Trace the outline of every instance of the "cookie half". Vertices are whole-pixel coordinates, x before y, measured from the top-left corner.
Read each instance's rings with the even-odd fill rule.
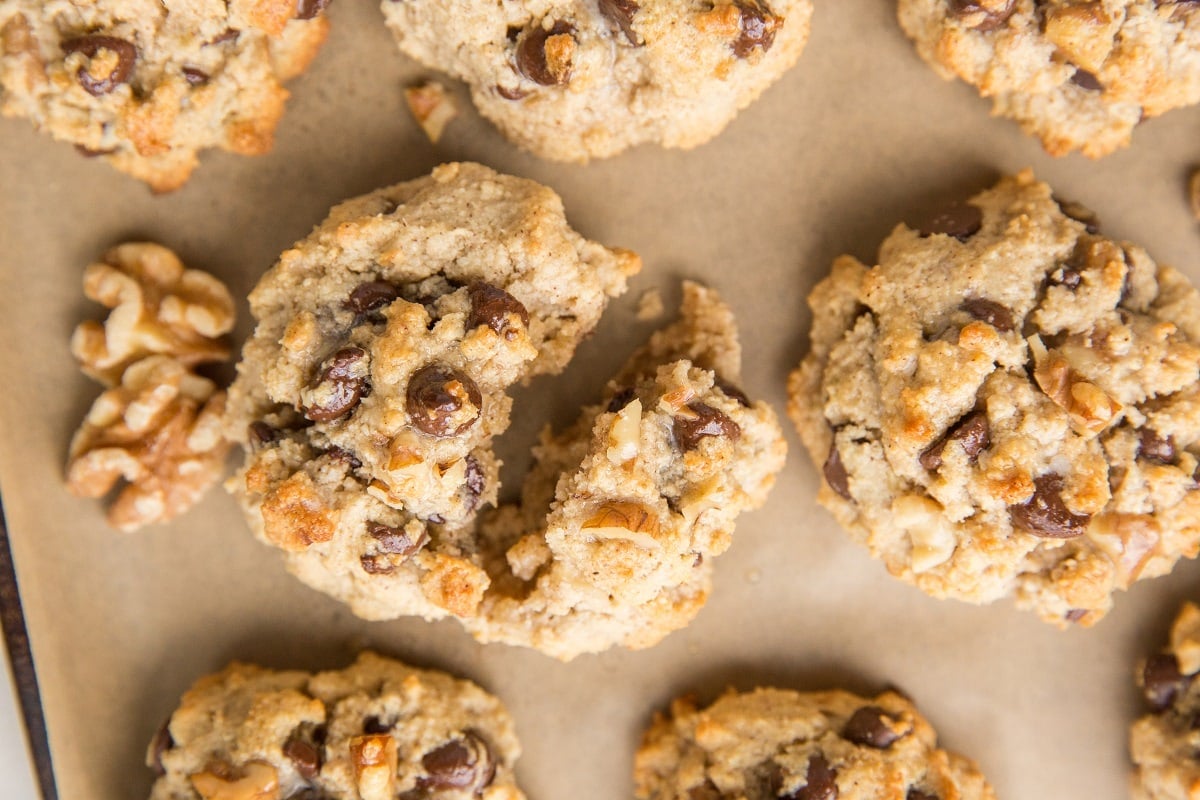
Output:
[[[810,0],[601,0],[497,3],[474,0],[451,7],[436,0],[383,1],[382,10],[402,52],[429,67],[445,71],[469,84],[475,105],[512,141],[540,156],[566,162],[611,156],[634,145],[649,142],[669,147],[693,148],[717,135],[733,118],[797,61],[807,39],[812,11]]]
[[[1169,571],[1181,557],[1195,557],[1200,541],[1200,295],[1177,270],[1156,264],[1141,247],[1102,236],[1087,209],[1058,199],[1026,170],[916,226],[900,225],[883,244],[873,268],[844,255],[808,298],[814,314],[811,351],[789,380],[790,414],[824,479],[818,500],[895,575],[932,595],[983,603],[1010,596],[1051,624],[1093,624],[1110,609],[1114,591]]]
[[[327,36],[327,22],[321,12],[329,0],[233,0],[229,2],[165,3],[128,0],[85,2],[78,0],[5,0],[0,3],[0,110],[5,116],[26,118],[56,139],[73,143],[83,155],[103,158],[119,170],[148,183],[155,191],[168,191],[182,186],[198,163],[197,152],[210,146],[249,156],[268,152],[288,94],[281,84],[304,71]]]
[[[645,733],[634,763],[635,796],[640,800],[715,800],[739,798],[746,800],[872,800],[883,797],[910,800],[991,800],[996,794],[971,760],[939,748],[934,730],[907,698],[890,691],[868,700],[840,690],[808,693],[761,687],[749,693],[730,692],[703,709],[686,697],[673,702],[668,714],[658,715]]]
[[[235,798],[286,800],[391,800],[399,796],[455,799],[522,800],[512,771],[521,749],[510,717],[501,702],[472,683],[435,671],[416,669],[366,651],[347,669],[312,674],[300,671],[275,671],[239,662],[195,682],[148,749],[147,763],[158,776],[150,800],[224,800]]]
[[[923,58],[945,79],[962,78],[992,100],[995,114],[1017,120],[1024,131],[1039,138],[1048,152],[1059,156],[1075,150],[1095,159],[1129,144],[1133,129],[1140,121],[1200,101],[1200,4],[1186,0],[899,0],[899,20]]]

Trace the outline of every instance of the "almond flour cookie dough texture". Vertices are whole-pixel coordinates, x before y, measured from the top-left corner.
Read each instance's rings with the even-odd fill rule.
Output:
[[[268,152],[288,94],[281,83],[303,72],[325,39],[328,25],[320,13],[330,0],[203,0],[192,2],[146,0],[0,0],[0,109],[6,116],[24,117],[59,140],[72,142],[85,155],[103,157],[116,168],[146,182],[158,192],[181,187],[197,164],[197,151],[211,146],[247,155]]]
[[[916,43],[920,55],[945,78],[960,77],[994,100],[994,113],[1016,119],[1027,133],[1037,136],[1054,156],[1077,150],[1091,157],[1100,157],[1128,144],[1133,128],[1143,119],[1200,101],[1200,2],[1187,0],[899,0],[899,16],[902,27]]]
[[[521,800],[524,796],[514,783],[513,766],[521,751],[511,719],[501,703],[472,683],[438,672],[416,669],[366,651],[348,669],[313,674],[297,671],[274,671],[238,662],[195,683],[148,749],[147,764],[158,774],[150,800],[393,800],[398,797],[446,800]]]
[[[808,693],[762,687],[744,694],[730,692],[705,709],[698,709],[687,697],[673,702],[669,715],[658,715],[645,734],[635,758],[634,773],[637,800],[835,800],[994,800],[995,794],[972,761],[938,748],[934,730],[905,697],[890,691],[868,700],[840,690]]]
[[[1010,595],[1051,623],[1095,623],[1110,609],[1113,591],[1169,571],[1180,557],[1195,557],[1200,539],[1200,457],[1200,295],[1178,271],[1155,263],[1141,247],[1101,236],[1086,209],[1057,199],[1026,171],[916,227],[900,226],[885,240],[874,268],[842,256],[809,298],[814,314],[811,352],[790,379],[790,413],[825,480],[818,497],[843,526],[894,574],[932,595],[985,603]]]
[[[540,156],[569,162],[606,157],[645,141],[689,149],[711,139],[797,60],[807,39],[812,7],[808,0],[633,0],[523,1],[442,3],[435,0],[383,0],[383,12],[404,53],[430,67],[446,71],[469,84],[478,109],[516,143]]]
[[[1200,795],[1200,763],[1195,755],[1200,751],[1200,728],[1195,724],[1200,716],[1200,684],[1194,680],[1200,672],[1200,609],[1191,603],[1185,603],[1172,627],[1168,648],[1144,661],[1138,673],[1138,684],[1155,713],[1143,717],[1132,726],[1130,748],[1136,768],[1132,785],[1132,796],[1137,800],[1189,800]]]

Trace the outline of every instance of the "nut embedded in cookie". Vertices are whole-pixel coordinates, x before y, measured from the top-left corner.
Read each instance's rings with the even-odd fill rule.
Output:
[[[790,413],[815,464],[824,464],[820,502],[894,574],[932,595],[982,603],[1008,596],[1053,624],[1094,624],[1110,609],[1115,591],[1163,573],[1200,550],[1200,404],[1200,294],[1173,268],[1156,265],[1141,247],[1103,237],[1093,213],[1057,198],[1027,170],[970,199],[972,225],[900,226],[883,244],[873,268],[843,256],[812,293],[812,350],[789,380]],[[944,219],[966,219],[960,203]]]

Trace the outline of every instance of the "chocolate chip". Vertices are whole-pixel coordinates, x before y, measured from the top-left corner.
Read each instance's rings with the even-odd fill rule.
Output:
[[[1004,305],[982,298],[970,298],[962,303],[961,308],[976,319],[987,323],[1001,332],[1008,332],[1014,330],[1014,323],[1012,312]]]
[[[317,748],[311,743],[298,736],[293,736],[284,745],[282,749],[283,754],[292,761],[298,773],[307,780],[313,780],[318,776],[322,763],[321,755]]]
[[[418,782],[425,788],[440,789],[469,789],[478,793],[491,784],[495,777],[496,765],[490,748],[480,735],[468,729],[461,739],[454,739],[427,753],[422,758],[422,765],[428,774]]]
[[[468,513],[474,510],[478,504],[479,499],[486,487],[486,478],[477,460],[472,456],[466,456],[466,466],[465,484],[468,494],[468,499],[465,504]]]
[[[969,414],[949,429],[945,436],[925,450],[919,457],[919,463],[928,471],[936,471],[943,463],[944,448],[950,441],[959,442],[969,459],[973,464],[980,453],[990,445],[990,427],[986,413],[981,410]]]
[[[890,726],[895,721],[880,708],[875,706],[865,706],[856,710],[847,722],[842,732],[842,736],[853,743],[878,749],[886,749],[901,737]]]
[[[276,442],[282,437],[282,431],[261,420],[257,420],[249,424],[247,431],[247,435],[248,441],[252,449],[256,450]]]
[[[436,437],[456,436],[466,430],[478,420],[482,409],[482,396],[475,382],[463,372],[442,364],[430,364],[418,370],[410,377],[406,393],[406,407],[413,424],[418,430]]]
[[[973,26],[976,31],[989,32],[999,28],[1015,13],[1015,0],[1011,0],[1001,9],[997,11],[983,8],[977,0],[950,0],[950,7],[953,14],[960,17],[972,15],[982,12],[984,16]]]
[[[347,300],[343,303],[344,307],[359,315],[363,315],[388,305],[400,297],[400,291],[398,287],[391,283],[381,280],[373,280],[358,285],[351,292]]]
[[[1086,231],[1091,234],[1096,234],[1099,230],[1099,223],[1097,215],[1090,209],[1078,202],[1061,199],[1055,196],[1053,198],[1064,215],[1076,221],[1084,223]]]
[[[632,24],[634,15],[639,9],[638,3],[633,0],[598,0],[598,4],[601,14],[619,27],[630,44],[638,45],[638,38]]]
[[[312,19],[324,11],[332,0],[297,0],[296,18],[303,20]]]
[[[698,448],[701,440],[706,437],[724,436],[736,441],[740,437],[741,429],[728,415],[704,403],[696,402],[685,406],[692,414],[687,416],[681,415],[675,417],[673,421],[673,432],[676,442],[684,452]]]
[[[1179,693],[1187,688],[1191,678],[1182,674],[1176,657],[1169,653],[1161,653],[1148,658],[1144,666],[1142,676],[1142,685],[1145,698],[1154,709],[1163,710],[1172,704]]]
[[[1070,79],[1072,83],[1088,91],[1103,91],[1103,86],[1094,74],[1078,67]]]
[[[1156,430],[1149,428],[1142,428],[1140,431],[1138,457],[1147,460],[1156,461],[1163,464],[1172,464],[1176,456],[1176,449],[1173,437],[1169,435],[1165,437],[1161,436]]]
[[[305,408],[304,413],[307,418],[315,422],[329,422],[337,419],[352,411],[358,404],[368,389],[366,376],[358,375],[358,365],[368,355],[362,347],[350,346],[339,349],[324,363],[317,386],[326,390],[322,392],[322,404]]]
[[[917,229],[921,237],[925,238],[937,234],[943,234],[952,236],[962,242],[966,241],[981,229],[983,216],[982,210],[976,206],[963,202],[951,204],[919,223]]]
[[[137,56],[137,49],[131,42],[114,37],[102,35],[87,35],[64,40],[61,44],[61,49],[66,56],[79,51],[91,60],[102,50],[107,50],[117,55],[117,62],[108,75],[100,78],[93,77],[85,65],[76,70],[76,78],[80,85],[92,96],[101,96],[111,92],[118,86],[127,83],[132,76]]]
[[[210,77],[206,72],[194,67],[184,66],[181,71],[189,85],[194,86],[204,85],[209,81]]]
[[[231,28],[227,28],[224,32],[204,43],[204,46],[214,45],[237,40],[240,35],[240,30]]]
[[[1082,620],[1087,613],[1087,609],[1071,609],[1066,613],[1065,618],[1068,622],[1076,623]]]
[[[1010,517],[1016,526],[1034,535],[1052,538],[1071,538],[1081,535],[1086,528],[1091,516],[1074,514],[1065,505],[1060,494],[1064,484],[1063,478],[1055,473],[1048,473],[1035,478],[1035,492],[1027,503],[1010,507]]]
[[[358,469],[362,467],[362,461],[352,452],[339,446],[334,445],[325,450],[325,454],[334,460],[345,464],[352,469]]]
[[[162,761],[163,754],[174,747],[175,743],[169,731],[169,719],[160,726],[153,739],[150,748],[151,753],[152,769],[157,776],[162,776],[167,773]]]
[[[1054,283],[1061,285],[1073,290],[1079,287],[1082,281],[1082,274],[1076,269],[1069,266],[1062,266],[1053,279]]]
[[[394,724],[383,722],[378,716],[372,715],[364,718],[363,729],[364,733],[374,735],[388,734],[392,729]]]
[[[510,89],[500,85],[495,85],[495,91],[503,98],[512,101],[520,100],[528,96],[530,92],[520,89]]]
[[[365,572],[372,575],[387,574],[394,572],[397,566],[391,559],[383,555],[360,555],[360,565]]]
[[[746,394],[738,387],[719,377],[715,381],[715,386],[728,397],[735,400],[741,405],[748,408],[752,406],[750,401]]]
[[[836,782],[837,774],[836,770],[832,769],[823,754],[818,753],[810,756],[806,772],[806,785],[779,799],[783,800],[836,800],[839,794]]]
[[[831,447],[823,468],[823,473],[827,483],[836,493],[848,500],[852,500],[848,482],[848,474],[838,452],[836,442]]]
[[[760,48],[764,53],[770,50],[778,30],[783,25],[783,20],[773,14],[765,2],[761,0],[733,0],[740,13],[740,33],[731,46],[737,58],[747,58],[755,48]]]
[[[906,800],[941,800],[936,794],[928,793],[914,787],[909,789],[908,793],[906,795]]]
[[[467,287],[471,308],[466,324],[466,330],[472,330],[480,326],[486,326],[506,339],[511,341],[519,334],[513,325],[512,318],[516,317],[527,330],[529,323],[529,314],[524,305],[509,293],[504,290],[484,282],[474,282]]]
[[[548,30],[539,24],[524,33],[518,40],[516,48],[516,63],[518,71],[526,77],[540,85],[549,86],[566,84],[570,79],[571,67],[570,63],[563,64],[560,59],[548,57],[546,46],[549,39],[554,36],[573,35],[575,29],[568,22],[558,21]]]
[[[616,413],[625,407],[637,397],[636,391],[632,388],[626,387],[617,392],[610,400],[606,408],[607,412],[612,413]]]
[[[423,530],[415,541],[411,538],[403,527],[395,528],[376,522],[368,522],[366,527],[368,533],[373,539],[379,552],[407,557],[417,553],[429,540],[428,536]]]

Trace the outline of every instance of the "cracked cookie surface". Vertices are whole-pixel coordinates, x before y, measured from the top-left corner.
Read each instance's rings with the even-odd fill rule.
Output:
[[[1038,137],[1048,152],[1058,156],[1076,150],[1097,158],[1129,144],[1133,129],[1141,120],[1200,101],[1200,3],[1185,0],[899,0],[899,16],[902,27],[916,43],[919,54],[945,78],[959,77],[978,88],[981,94],[992,99],[995,114],[1015,119],[1026,132]]]
[[[789,379],[790,413],[824,480],[817,499],[894,574],[932,595],[983,603],[1008,596],[1053,624],[1093,624],[1111,608],[1113,592],[1141,579],[1166,574],[1181,557],[1195,557],[1200,540],[1200,296],[1180,272],[1155,263],[1143,248],[1100,235],[1093,216],[1077,204],[1059,201],[1026,170],[916,226],[900,225],[881,247],[876,267],[842,256],[808,299],[814,313],[811,352]]]
[[[148,747],[147,764],[158,776],[150,800],[388,800],[398,796],[453,800],[522,800],[512,769],[521,752],[512,721],[501,702],[472,683],[435,671],[417,669],[366,651],[348,668],[312,674],[300,671],[276,671],[238,662],[197,681],[184,695],[179,706]]]
[[[57,139],[74,143],[83,154],[103,158],[116,168],[147,183],[158,192],[181,187],[196,166],[198,150],[213,147],[248,155],[268,152],[288,94],[281,84],[304,71],[327,36],[327,22],[320,12],[329,0],[244,0],[162,3],[151,0],[108,0],[104,2],[4,0],[0,4],[0,109],[6,116],[25,117]]]
[[[639,0],[586,0],[582,2],[469,2],[451,9],[431,0],[399,2],[384,0],[381,7],[402,52],[427,66],[445,71],[469,84],[476,107],[515,143],[543,157],[570,162],[610,156],[644,141],[688,149],[709,140],[797,61],[806,41],[813,7],[808,0]]]
[[[707,707],[699,708],[689,697],[673,701],[669,714],[659,714],[644,735],[633,764],[637,800],[778,800],[870,800],[881,798],[903,800],[995,800],[994,792],[971,760],[939,748],[934,730],[907,699],[892,691],[868,700],[840,690],[804,693],[770,687],[743,693],[729,692]]]

